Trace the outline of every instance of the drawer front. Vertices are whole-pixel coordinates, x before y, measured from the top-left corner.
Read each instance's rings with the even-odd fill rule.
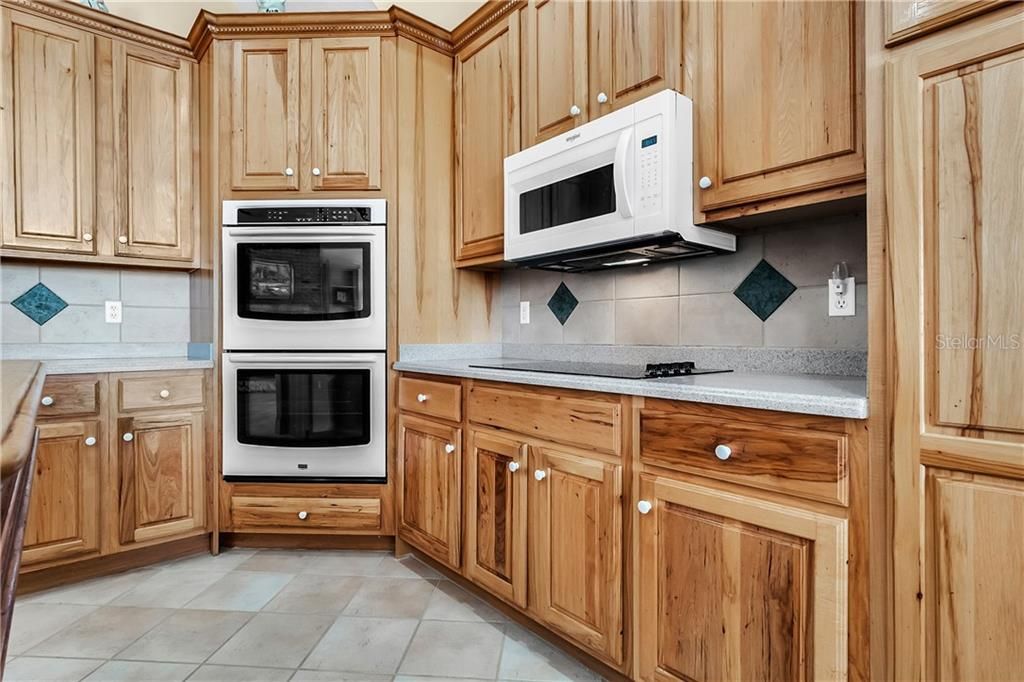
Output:
[[[533,389],[517,389],[474,384],[469,390],[467,411],[470,420],[476,423],[507,430],[523,435],[611,454],[619,454],[621,442],[621,407],[617,400],[603,400],[583,394],[576,396],[574,392],[552,392]]]
[[[117,379],[120,410],[131,410],[170,407],[202,406],[204,399],[204,374],[178,374],[148,375],[135,377],[122,376]]]
[[[398,406],[402,410],[423,415],[436,417],[453,421],[460,421],[462,417],[462,388],[460,383],[454,384],[408,377],[399,377],[398,394]]]
[[[310,529],[338,531],[343,530],[379,530],[381,526],[381,508],[380,499],[375,497],[359,498],[320,498],[233,496],[231,502],[232,530]]]
[[[90,375],[80,376],[55,376],[46,378],[41,398],[41,404],[37,413],[39,418],[55,416],[82,415],[95,415],[100,411],[101,380],[98,376]]]
[[[848,497],[847,437],[843,434],[710,420],[671,413],[645,411],[641,412],[640,446],[642,462],[801,497],[846,506]]]

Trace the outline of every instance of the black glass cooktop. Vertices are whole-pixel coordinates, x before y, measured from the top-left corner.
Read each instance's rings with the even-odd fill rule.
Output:
[[[482,361],[469,367],[578,375],[631,379],[659,378],[731,372],[731,369],[714,369],[698,368],[691,362],[655,363],[643,365],[537,360],[503,360],[499,361]]]

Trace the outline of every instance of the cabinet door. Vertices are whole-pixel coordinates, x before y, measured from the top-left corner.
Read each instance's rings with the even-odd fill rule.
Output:
[[[680,89],[683,54],[681,43],[683,2],[651,2],[646,0],[600,1],[590,2],[589,76],[590,115],[592,119],[665,89]]]
[[[24,540],[22,561],[23,565],[61,559],[97,551],[99,547],[99,489],[100,461],[103,449],[97,420],[40,424],[39,433]]]
[[[398,417],[398,451],[399,473],[401,484],[398,503],[399,527],[402,537],[420,549],[453,568],[459,569],[460,560],[462,468],[461,430],[403,414]]]
[[[885,3],[886,37],[886,44],[891,45],[917,37],[966,20],[971,17],[1004,4],[1006,0],[891,0]]]
[[[761,2],[755,0],[743,2],[701,2],[694,8],[699,20],[699,62],[696,73],[694,98],[698,147],[694,178],[707,177],[711,185],[705,189],[695,189],[699,211],[704,211],[793,195],[863,180],[865,173],[863,146],[863,55],[862,2]]]
[[[380,37],[362,38],[331,38],[311,40],[311,56],[309,77],[303,74],[303,89],[308,91],[310,100],[311,134],[308,164],[304,164],[302,172],[312,190],[356,190],[379,189],[381,168],[381,94]]]
[[[119,165],[116,175],[122,200],[116,202],[116,236],[115,253],[120,256],[182,260],[192,260],[194,237],[198,228],[193,190],[194,134],[192,122],[196,109],[193,97],[193,82],[196,66],[190,62],[125,43],[113,42],[112,64],[115,125],[115,162]]]
[[[489,29],[455,57],[455,259],[464,263],[502,261],[504,233],[504,158],[519,150],[520,133],[519,90],[520,79],[518,14],[513,13],[503,22]]]
[[[523,45],[523,147],[528,147],[566,131],[587,120],[589,111],[588,92],[588,3],[583,0],[530,0],[528,6],[522,10],[524,38]]]
[[[238,190],[298,190],[300,177],[299,160],[299,40],[295,39],[237,40],[233,45],[231,114],[231,150],[232,188]]]
[[[122,545],[185,533],[204,525],[203,417],[202,413],[178,413],[174,414],[125,417],[118,419],[119,471],[119,540]]]
[[[10,11],[5,7],[0,15],[2,26],[3,75],[0,79],[0,155],[3,159],[2,188],[2,234],[4,247],[86,254],[96,253],[95,217],[94,40],[93,34],[22,13]]]
[[[467,449],[466,468],[466,549],[465,574],[471,580],[509,602],[525,608],[527,599],[526,566],[527,543],[526,530],[527,460],[525,444],[490,432],[470,429]]]
[[[535,601],[530,605],[542,621],[601,656],[617,663],[622,659],[622,566],[621,466],[562,452],[547,446],[531,447],[531,465],[529,515],[530,554],[529,559],[531,581],[535,586]]]
[[[847,545],[845,520],[645,473],[640,478],[638,592],[639,639],[636,648],[642,680],[846,680],[847,667]]]

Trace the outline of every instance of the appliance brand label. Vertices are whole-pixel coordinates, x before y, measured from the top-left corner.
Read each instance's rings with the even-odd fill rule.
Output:
[[[580,134],[579,133],[575,133],[571,135],[570,135],[565,138],[565,141],[571,143],[575,141],[580,138]]]

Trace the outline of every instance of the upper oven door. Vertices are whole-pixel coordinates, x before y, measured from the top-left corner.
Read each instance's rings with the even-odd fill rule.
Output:
[[[231,350],[382,350],[386,349],[385,270],[385,235],[382,227],[264,227],[229,227],[224,230],[224,348]]]
[[[632,152],[633,125],[631,112],[623,109],[505,159],[505,259],[515,260],[566,251],[629,238],[633,233],[632,179],[634,174],[635,156]]]

